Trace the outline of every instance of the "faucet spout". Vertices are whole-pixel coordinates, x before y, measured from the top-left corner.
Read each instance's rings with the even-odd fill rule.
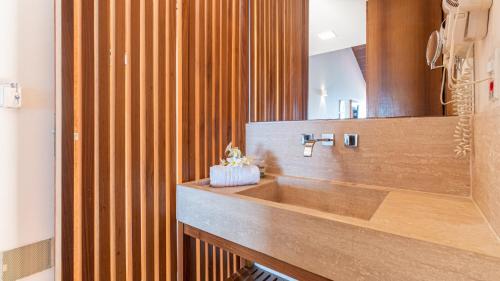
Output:
[[[306,142],[305,141],[304,148],[304,157],[312,157],[313,151],[314,146],[316,142],[315,140],[310,140]]]
[[[315,139],[313,134],[302,134],[302,143],[304,146],[304,154],[303,152],[304,157],[312,157],[314,147],[317,142],[321,142],[324,146],[333,146],[335,142],[335,135],[333,134],[322,134],[322,138],[318,139]]]

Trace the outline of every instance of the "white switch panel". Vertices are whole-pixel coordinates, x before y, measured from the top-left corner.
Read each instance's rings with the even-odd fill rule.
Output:
[[[490,98],[495,99],[496,99],[500,98],[500,48],[496,48],[495,50],[494,59],[493,64],[494,62],[494,92],[492,97]]]
[[[499,98],[500,98],[500,48],[494,49],[494,53],[487,65],[487,70],[488,74],[492,77],[493,80],[488,84],[489,96],[490,100],[495,100]],[[493,91],[490,90],[493,85]]]
[[[6,84],[0,84],[0,108],[20,108],[22,104],[22,102],[21,89],[17,83],[10,83]]]

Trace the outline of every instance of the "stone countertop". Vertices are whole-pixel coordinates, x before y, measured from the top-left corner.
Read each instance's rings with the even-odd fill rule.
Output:
[[[500,242],[471,198],[409,191],[373,186],[278,176],[267,176],[256,186],[228,188],[211,188],[206,180],[178,185],[178,217],[180,221],[234,242],[335,280],[358,280],[361,276],[372,280],[431,280],[500,280]],[[258,187],[272,186],[277,184],[316,187],[324,189],[342,187],[383,190],[388,194],[370,219],[366,220],[303,207],[249,197],[238,193]]]

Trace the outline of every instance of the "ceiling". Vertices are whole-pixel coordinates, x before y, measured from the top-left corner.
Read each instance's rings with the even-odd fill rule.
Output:
[[[366,0],[309,0],[309,53],[311,56],[334,51],[360,45],[366,44]],[[319,38],[318,34],[330,30],[336,34],[335,38],[324,41]]]

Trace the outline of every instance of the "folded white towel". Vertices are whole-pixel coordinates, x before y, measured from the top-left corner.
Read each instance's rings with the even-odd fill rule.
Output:
[[[238,167],[233,167],[227,166],[217,165],[210,168],[210,185],[213,187],[226,187],[246,185],[257,184],[260,180],[260,172],[258,167],[253,165]]]

